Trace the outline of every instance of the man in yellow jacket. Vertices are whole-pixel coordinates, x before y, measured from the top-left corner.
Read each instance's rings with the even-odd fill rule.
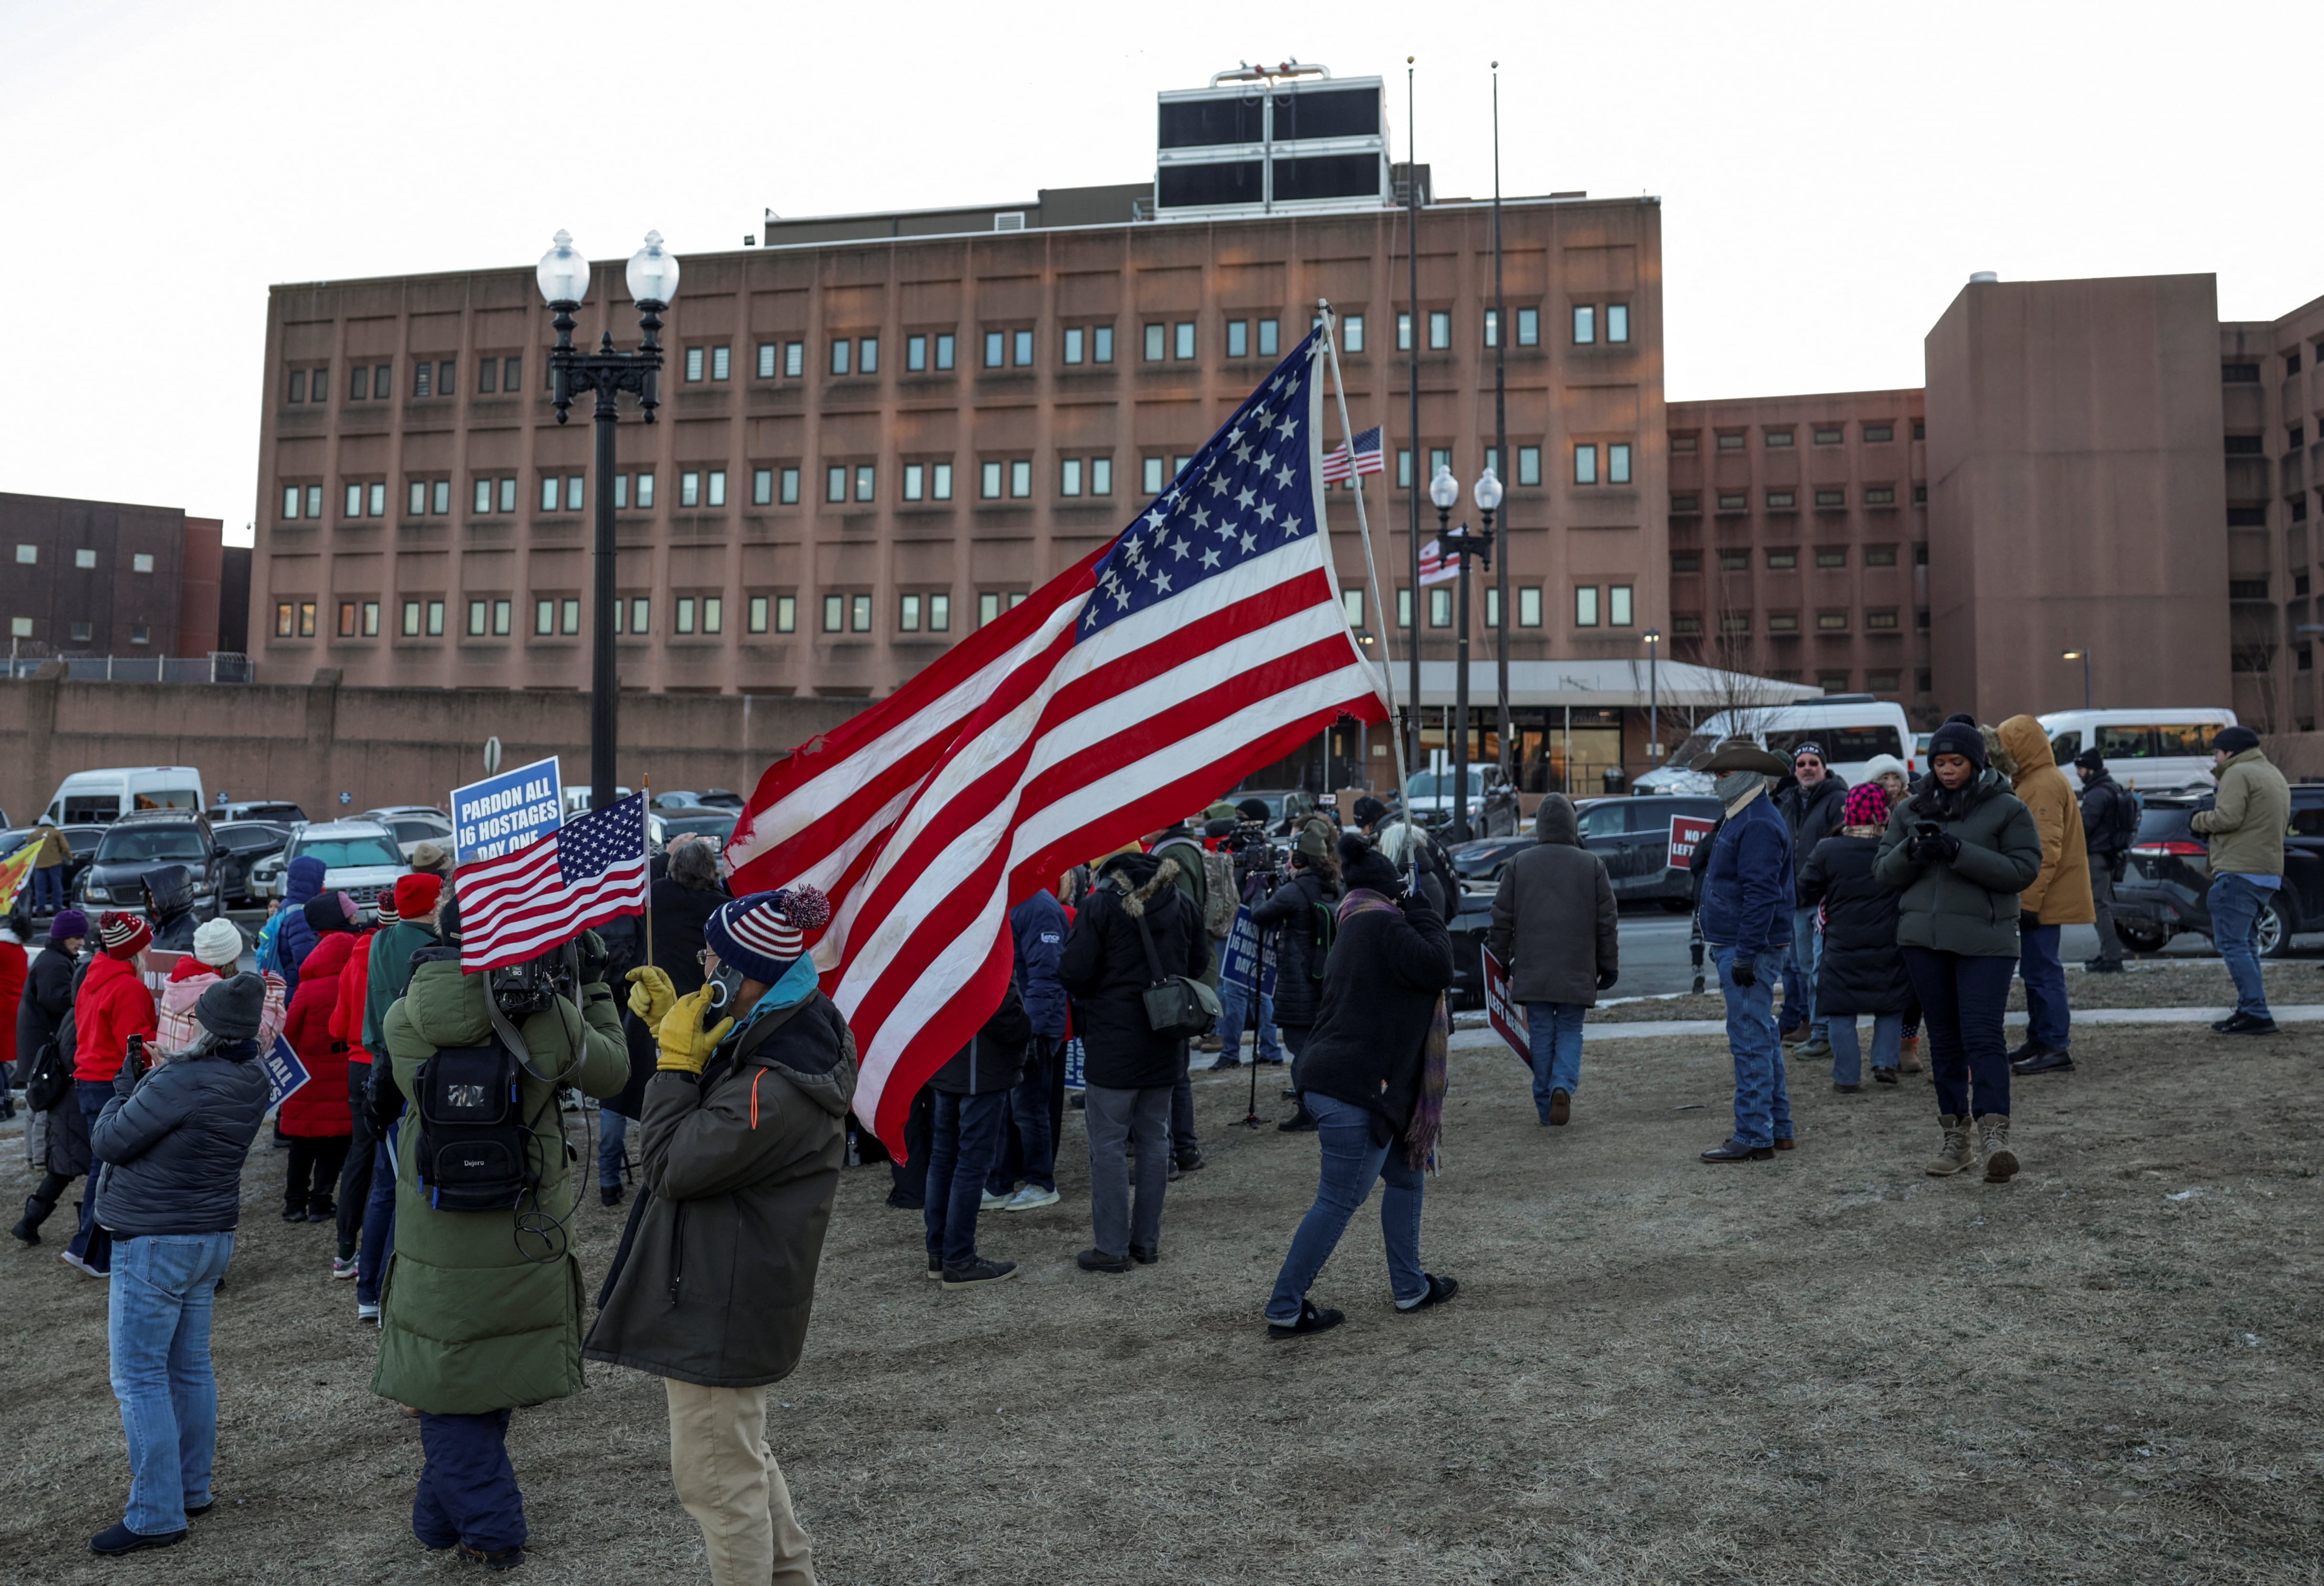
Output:
[[[2043,863],[2037,877],[2019,894],[2020,975],[2025,986],[2029,1021],[2029,1039],[2011,1054],[2015,1073],[2025,1074],[2071,1072],[2070,1009],[2060,952],[2061,926],[2095,922],[2085,835],[2075,787],[2056,763],[2050,743],[2037,718],[2021,714],[2001,722],[1997,733],[2015,795],[2033,816],[2043,844]]]

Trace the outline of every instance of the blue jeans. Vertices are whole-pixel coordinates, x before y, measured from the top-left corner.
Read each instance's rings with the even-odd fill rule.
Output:
[[[627,1117],[601,1107],[599,1111],[598,1135],[596,1148],[598,1183],[601,1186],[618,1185],[622,1182],[622,1169],[626,1155],[626,1134],[630,1120]]]
[[[2061,927],[2053,925],[2021,929],[2019,972],[2024,982],[2029,1018],[2029,1038],[2050,1050],[2064,1050],[2070,1042],[2070,1007],[2060,955]]]
[[[110,1373],[127,1442],[132,1480],[124,1521],[131,1531],[152,1536],[186,1529],[186,1508],[208,1503],[217,1425],[217,1397],[209,1350],[214,1291],[228,1265],[235,1240],[231,1231],[202,1234],[140,1236],[121,1240],[115,1248],[108,1309]]]
[[[1801,1019],[1794,1015],[1803,1014],[1811,1039],[1828,1038],[1828,1021],[1816,1017],[1817,982],[1820,972],[1821,936],[1817,927],[1817,908],[1794,908],[1790,963],[1792,971],[1786,980],[1784,1028],[1795,1028]]]
[[[1016,1127],[1022,1177],[1028,1185],[1055,1192],[1055,1141],[1051,1130],[1050,1103],[1056,1064],[1062,1061],[1062,1041],[1037,1036],[1028,1045],[1023,1078],[1008,1093],[1009,1113]],[[987,1191],[996,1194],[1008,1194],[1014,1186],[1004,1154],[998,1151],[985,1179]]]
[[[994,1091],[973,1096],[934,1091],[934,1124],[928,1154],[924,1210],[927,1248],[930,1259],[950,1268],[964,1268],[976,1259],[976,1226],[987,1175],[999,1148],[1009,1092]]]
[[[359,1305],[379,1304],[382,1277],[392,1250],[397,1176],[395,1153],[401,1121],[391,1124],[385,1139],[376,1146],[360,1240],[356,1296]]]
[[[97,1223],[98,1185],[106,1166],[93,1157],[79,1204],[79,1227],[67,1247],[68,1252],[82,1259],[98,1273],[109,1271],[112,1235]],[[90,1133],[105,1105],[115,1093],[113,1081],[74,1080],[75,1099]]]
[[[1317,1195],[1295,1234],[1264,1314],[1269,1322],[1287,1325],[1298,1321],[1306,1293],[1335,1249],[1355,1211],[1364,1203],[1376,1178],[1384,1184],[1381,1221],[1392,1294],[1399,1308],[1409,1308],[1425,1298],[1431,1287],[1418,1259],[1424,1181],[1422,1171],[1407,1166],[1399,1141],[1374,1144],[1371,1112],[1309,1091],[1300,1100],[1316,1120],[1322,1163]]]
[[[1834,1015],[1828,1022],[1828,1037],[1832,1047],[1832,1075],[1835,1084],[1854,1085],[1861,1082],[1861,1050],[1855,1015]],[[1875,1015],[1871,1065],[1876,1070],[1893,1070],[1897,1066],[1903,1031],[1904,1015],[1900,1013]]]
[[[422,1414],[420,1417],[424,1462],[414,1499],[412,1526],[415,1535],[428,1547],[444,1550],[461,1541],[480,1551],[496,1552],[524,1545],[528,1537],[521,1495],[504,1445],[512,1411],[503,1409],[483,1414]]]
[[[2258,919],[2270,893],[2240,874],[2225,871],[2214,880],[2207,894],[2215,943],[2237,990],[2236,1013],[2272,1019],[2265,998],[2263,979],[2255,945]]]
[[[1712,945],[1727,1010],[1727,1025],[1735,1079],[1733,1140],[1748,1147],[1762,1148],[1793,1137],[1783,1049],[1772,1007],[1773,983],[1784,963],[1784,950],[1775,945],[1748,951],[1729,945]],[[1755,968],[1755,984],[1738,987],[1731,976],[1738,956],[1747,956]]]
[[[1246,989],[1222,979],[1219,988],[1222,1011],[1216,1032],[1223,1046],[1222,1056],[1239,1056],[1251,995]],[[1271,996],[1261,994],[1258,996],[1258,1019],[1255,1056],[1259,1062],[1280,1063],[1283,1057],[1277,1044]]]
[[[1545,1123],[1549,1119],[1552,1092],[1563,1089],[1571,1099],[1577,1089],[1582,1048],[1585,1007],[1580,1004],[1530,1002],[1525,1004],[1534,1077],[1533,1093],[1539,1118]]]
[[[66,867],[60,864],[33,870],[32,873],[33,908],[37,911],[52,913],[61,909],[64,903],[63,880]]]
[[[1973,957],[1906,945],[1900,949],[1923,1011],[1931,1050],[1930,1071],[1941,1115],[1962,1117],[2009,1114],[2012,1071],[2006,1052],[2004,1017],[2013,964],[2007,957]]]

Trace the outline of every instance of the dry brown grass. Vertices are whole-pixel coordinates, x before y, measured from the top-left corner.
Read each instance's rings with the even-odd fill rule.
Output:
[[[984,1220],[986,1252],[1026,1264],[1019,1281],[947,1296],[922,1277],[918,1217],[884,1208],[885,1170],[852,1172],[844,1183],[806,1364],[777,1394],[771,1436],[831,1582],[2315,1582],[2324,1483],[2315,1326],[2323,1158],[2314,1106],[2324,1030],[2229,1045],[2183,1032],[2092,1028],[2077,1044],[2081,1073],[2021,1087],[2015,1130],[2028,1171],[2008,1187],[1924,1177],[1934,1107],[1925,1081],[1840,1098],[1821,1074],[1794,1074],[1802,1148],[1769,1166],[1711,1168],[1692,1159],[1725,1130],[1727,1060],[1713,1040],[1610,1042],[1590,1049],[1572,1127],[1540,1129],[1513,1059],[1466,1038],[1454,1061],[1444,1176],[1429,1186],[1425,1257],[1465,1286],[1452,1306],[1404,1317],[1387,1302],[1376,1220],[1357,1222],[1316,1291],[1351,1319],[1327,1337],[1269,1344],[1259,1310],[1314,1179],[1313,1139],[1240,1131],[1241,1075],[1197,1081],[1209,1167],[1172,1187],[1160,1266],[1096,1278],[1069,1264],[1087,1238],[1079,1123],[1071,1124],[1059,1209]],[[458,1575],[409,1535],[415,1425],[367,1393],[373,1333],[353,1323],[351,1286],[328,1280],[327,1231],[281,1225],[271,1210],[281,1158],[261,1149],[247,1177],[249,1221],[218,1314],[222,1505],[179,1550],[116,1563],[90,1560],[84,1538],[118,1517],[126,1466],[105,1370],[103,1291],[42,1250],[7,1254],[0,1324],[10,1434],[0,1467],[0,1580],[403,1582]],[[695,1528],[670,1495],[659,1385],[595,1366],[586,1394],[518,1415],[513,1443],[536,1542],[527,1575],[575,1583],[706,1580]],[[616,1215],[590,1205],[580,1216],[591,1282],[604,1271]]]

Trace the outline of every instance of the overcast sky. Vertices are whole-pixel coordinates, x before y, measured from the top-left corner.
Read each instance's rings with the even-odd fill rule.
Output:
[[[0,490],[180,505],[243,538],[254,513],[264,315],[269,284],[532,263],[562,226],[595,257],[625,256],[651,226],[680,254],[735,248],[768,207],[789,216],[1032,198],[1035,189],[1149,179],[1156,90],[1195,87],[1240,59],[1323,60],[1342,75],[1390,75],[1395,157],[1406,156],[1403,64],[1416,55],[1418,152],[1444,194],[1490,193],[1489,60],[1502,63],[1502,190],[1663,198],[1668,395],[1674,399],[1919,384],[1923,334],[1974,269],[2017,279],[2212,271],[2225,318],[2271,318],[2324,293],[2314,174],[2324,6],[2317,4],[1814,5],[1270,5],[563,4],[0,0],[0,241],[13,263],[42,269],[13,293],[14,380],[0,439]]]

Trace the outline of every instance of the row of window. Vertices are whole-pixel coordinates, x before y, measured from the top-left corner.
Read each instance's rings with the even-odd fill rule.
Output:
[[[1863,565],[1868,567],[1890,567],[1897,566],[1897,546],[1894,542],[1863,546]],[[1849,560],[1848,546],[1817,546],[1812,552],[1813,566],[1821,569],[1844,568]],[[1770,570],[1795,570],[1799,565],[1799,549],[1795,547],[1780,547],[1765,549],[1765,566]],[[1720,572],[1748,571],[1753,552],[1747,549],[1729,549],[1717,551],[1717,567]],[[1673,574],[1699,574],[1703,568],[1702,553],[1695,549],[1672,552],[1671,566]],[[1926,564],[1926,545],[1915,545],[1916,566]]]
[[[1859,503],[1867,508],[1890,508],[1897,504],[1897,490],[1892,484],[1862,487]],[[1792,489],[1765,491],[1764,508],[1775,512],[1798,511],[1801,493]],[[1848,505],[1845,488],[1821,488],[1809,492],[1815,510],[1842,510]],[[1716,510],[1723,514],[1750,511],[1749,492],[1721,492],[1715,494]],[[1702,497],[1697,493],[1674,493],[1671,499],[1671,511],[1675,514],[1697,514],[1702,511]],[[1927,486],[1913,485],[1910,498],[1914,504],[1926,504]]]
[[[953,629],[953,595],[947,590],[902,592],[897,598],[896,632],[902,633],[946,633]],[[680,595],[669,600],[672,633],[679,637],[724,633],[726,599],[719,595]],[[532,596],[530,634],[535,637],[575,637],[582,632],[583,600],[577,595],[554,593]],[[750,595],[742,601],[745,632],[787,634],[798,632],[798,597],[793,594]],[[487,595],[466,599],[464,633],[469,637],[511,637],[515,632],[518,604],[513,596]],[[834,593],[822,596],[822,632],[832,633],[872,632],[873,596],[868,593]],[[396,633],[404,638],[441,638],[447,632],[447,611],[459,606],[440,596],[402,599]],[[375,638],[382,633],[383,602],[374,598],[337,601],[334,635],[342,639]],[[316,600],[293,598],[275,603],[273,636],[283,639],[317,637],[318,604]],[[653,597],[624,595],[614,601],[614,633],[636,638],[652,632]],[[1027,592],[986,591],[977,595],[979,623],[988,623],[1025,599]],[[76,623],[75,638],[87,639],[88,623]],[[28,619],[17,619],[19,636],[29,636]]]
[[[32,640],[39,637],[39,620],[30,616],[11,616],[10,621],[10,636],[14,639]],[[73,621],[67,624],[70,642],[84,643],[93,641],[94,624],[88,621]],[[128,627],[129,643],[140,647],[151,645],[152,631],[148,624],[133,624]]]
[[[387,401],[392,393],[392,364],[353,364],[348,371],[347,402]],[[417,360],[413,366],[412,393],[415,400],[456,394],[456,365],[453,360]],[[496,356],[479,359],[476,389],[480,394],[518,392],[521,379],[521,356]],[[329,400],[330,367],[292,368],[286,375],[286,400],[292,404],[325,403]]]
[[[1823,634],[1847,633],[1854,625],[1853,613],[1843,609],[1826,609],[1812,613],[1812,631]],[[1862,614],[1861,629],[1871,633],[1900,632],[1900,608],[1868,608]],[[1802,632],[1802,613],[1796,611],[1773,611],[1766,613],[1766,632],[1773,635],[1794,635]],[[1753,614],[1743,610],[1720,613],[1718,630],[1724,635],[1742,635],[1753,632]],[[1678,636],[1699,636],[1704,632],[1702,616],[1697,613],[1675,613],[1673,619],[1674,633]],[[1926,631],[1929,626],[1927,608],[1914,608],[1915,630]]]
[[[1794,447],[1797,430],[1791,426],[1763,428],[1762,439],[1765,449],[1780,450]],[[1861,424],[1861,439],[1868,444],[1882,444],[1895,441],[1896,426],[1893,421],[1874,421]],[[1834,446],[1845,443],[1846,434],[1843,425],[1813,426],[1810,431],[1813,446]],[[1715,444],[1719,451],[1745,450],[1748,438],[1748,430],[1717,431]],[[1676,454],[1694,454],[1699,448],[1698,432],[1673,432],[1670,436],[1671,449]],[[1924,421],[1915,420],[1911,425],[1911,438],[1916,441],[1925,439]]]
[[[1573,591],[1573,621],[1575,627],[1634,626],[1634,586],[1627,584],[1604,586],[1577,585]],[[1517,627],[1538,628],[1544,624],[1545,589],[1537,585],[1515,588]],[[1454,618],[1454,590],[1442,586],[1426,589],[1427,626],[1437,629],[1452,628]],[[1342,589],[1343,604],[1349,626],[1360,632],[1366,625],[1366,592],[1360,588]],[[1483,587],[1483,625],[1489,630],[1499,628],[1501,620],[1499,587],[1489,583]],[[1400,585],[1397,590],[1397,626],[1404,630],[1412,627],[1413,604],[1411,588]]]
[[[36,566],[40,560],[40,548],[37,544],[20,542],[15,545],[14,562],[21,566]],[[93,570],[98,567],[97,551],[90,548],[76,548],[73,552],[73,565],[76,569]],[[133,572],[150,575],[155,571],[155,556],[152,553],[132,553]]]

